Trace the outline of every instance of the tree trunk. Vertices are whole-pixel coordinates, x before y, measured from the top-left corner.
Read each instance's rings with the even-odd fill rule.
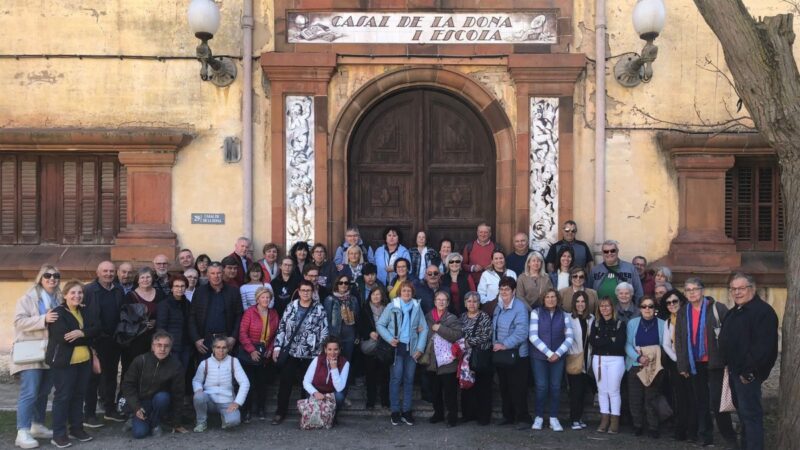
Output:
[[[787,298],[783,319],[781,370],[779,405],[780,421],[776,448],[796,448],[800,440],[800,383],[795,381],[800,369],[800,310],[797,303],[800,286],[800,183],[800,83],[800,76],[792,51],[795,35],[792,28],[792,14],[786,14],[755,20],[747,11],[742,0],[694,0],[698,9],[722,45],[726,62],[732,74],[735,86],[761,134],[777,153],[781,171],[781,181],[785,203],[785,246]]]

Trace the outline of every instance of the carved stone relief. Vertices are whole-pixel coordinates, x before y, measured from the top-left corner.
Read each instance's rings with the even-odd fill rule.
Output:
[[[286,160],[286,240],[287,248],[297,241],[303,241],[312,242],[314,237],[314,202],[315,198],[314,173],[314,108],[312,96],[287,96],[285,100],[286,130],[285,142]]]
[[[551,245],[557,241],[558,233],[558,162],[559,140],[559,98],[530,98],[530,134],[531,138],[530,147],[530,223],[529,236],[531,248],[540,252],[545,255]]]

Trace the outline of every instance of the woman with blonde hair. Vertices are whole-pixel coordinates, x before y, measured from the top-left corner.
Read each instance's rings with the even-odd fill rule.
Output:
[[[52,431],[44,427],[47,398],[53,386],[51,374],[42,354],[40,358],[24,358],[20,353],[24,342],[35,341],[44,341],[48,339],[47,325],[55,322],[58,316],[53,310],[60,304],[63,297],[59,288],[61,276],[56,267],[46,263],[40,268],[33,285],[22,297],[17,300],[14,319],[14,344],[18,351],[12,350],[11,375],[18,375],[20,380],[20,389],[17,406],[17,434],[15,445],[22,448],[36,448],[39,444],[35,438],[44,439],[52,438]]]
[[[517,282],[517,296],[522,299],[532,308],[540,305],[542,295],[548,290],[553,288],[552,283],[545,271],[545,265],[543,257],[540,253],[534,251],[529,254],[525,263],[525,268],[524,273],[519,276]]]

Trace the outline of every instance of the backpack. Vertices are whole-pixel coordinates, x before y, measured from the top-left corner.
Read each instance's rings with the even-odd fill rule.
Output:
[[[231,355],[231,377],[233,385],[234,395],[238,389],[238,382],[236,381],[235,374],[234,358]],[[204,386],[207,378],[208,372],[208,358],[204,362],[204,368],[202,385]]]

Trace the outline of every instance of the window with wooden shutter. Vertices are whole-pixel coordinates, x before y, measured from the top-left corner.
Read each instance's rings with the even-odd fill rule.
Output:
[[[739,251],[781,251],[783,247],[784,231],[783,204],[780,183],[779,167],[775,158],[737,158],[735,166],[726,173],[725,188],[725,229],[727,236],[735,240]]]
[[[126,175],[124,167],[119,164],[116,155],[92,154],[67,155],[2,153],[0,159],[0,244],[33,244],[86,245],[112,244],[120,229],[125,226],[126,200]]]

